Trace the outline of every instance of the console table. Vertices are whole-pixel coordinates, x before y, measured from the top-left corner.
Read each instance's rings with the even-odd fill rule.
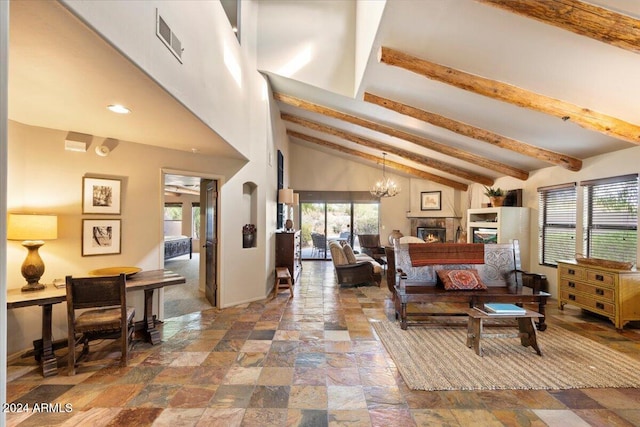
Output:
[[[52,331],[52,308],[54,304],[66,302],[66,288],[57,288],[52,285],[47,285],[44,290],[28,292],[21,292],[20,288],[7,290],[7,309],[12,309],[33,306],[42,306],[42,347],[40,351],[38,341],[34,342],[35,358],[42,363],[42,372],[44,377],[57,375],[57,360],[53,350]],[[147,340],[154,345],[161,342],[160,333],[155,327],[155,321],[153,317],[153,290],[168,286],[186,283],[185,278],[168,270],[161,270],[141,271],[127,280],[127,291],[144,291],[144,330]]]

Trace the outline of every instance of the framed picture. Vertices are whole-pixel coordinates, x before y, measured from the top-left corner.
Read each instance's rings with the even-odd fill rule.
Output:
[[[441,210],[441,191],[431,191],[429,192],[421,192],[421,210],[424,211],[437,210]]]
[[[82,233],[82,256],[121,254],[121,219],[84,219]]]
[[[83,214],[121,214],[121,180],[117,179],[95,178],[83,177]]]

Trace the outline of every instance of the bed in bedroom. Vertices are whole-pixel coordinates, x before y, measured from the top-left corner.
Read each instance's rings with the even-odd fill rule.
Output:
[[[188,254],[190,259],[192,258],[192,238],[185,236],[164,236],[164,259],[166,260],[180,256]]]

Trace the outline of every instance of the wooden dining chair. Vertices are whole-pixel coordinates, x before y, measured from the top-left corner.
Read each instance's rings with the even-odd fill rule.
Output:
[[[98,339],[121,339],[121,351],[120,366],[126,366],[128,362],[128,352],[132,339],[134,329],[133,320],[135,313],[135,308],[126,306],[126,277],[124,273],[118,276],[74,278],[70,276],[66,276],[66,293],[68,317],[68,363],[69,375],[74,375],[77,362],[89,353],[89,342]],[[76,346],[83,342],[83,348],[81,354],[76,359]],[[84,310],[77,315],[76,310]]]

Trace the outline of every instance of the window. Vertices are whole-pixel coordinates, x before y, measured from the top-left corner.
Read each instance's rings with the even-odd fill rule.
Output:
[[[200,226],[201,222],[200,213],[200,202],[192,202],[192,237],[197,240],[201,239],[200,238]]]
[[[177,236],[182,235],[182,203],[165,203],[164,210],[164,236]]]
[[[580,182],[584,189],[584,217],[585,221],[583,246],[584,256],[636,263],[637,249],[637,218],[638,196],[638,174]]]
[[[570,183],[555,186],[538,188],[539,204],[539,264],[557,266],[558,259],[574,259],[576,251],[576,193],[576,183]]]

